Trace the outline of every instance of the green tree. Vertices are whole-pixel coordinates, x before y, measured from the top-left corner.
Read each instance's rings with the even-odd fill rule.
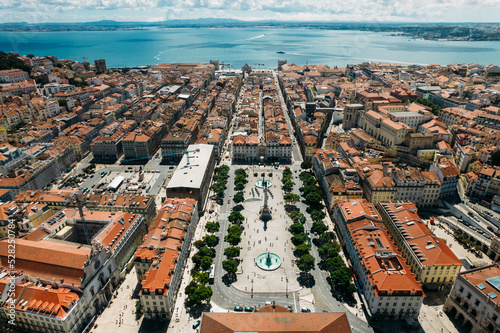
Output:
[[[322,234],[321,234],[318,239],[319,246],[320,246],[326,243],[329,243],[336,240],[336,237],[334,232],[326,232]]]
[[[207,232],[214,233],[218,232],[220,228],[220,224],[217,220],[216,222],[208,222],[205,226]]]
[[[236,211],[232,211],[228,217],[228,221],[232,223],[239,224],[240,224],[244,221],[244,217],[240,212]]]
[[[211,266],[213,262],[213,258],[209,256],[205,256],[203,257],[202,257],[200,265],[203,270],[208,270]]]
[[[224,249],[224,253],[227,257],[232,258],[238,257],[240,254],[240,248],[238,247],[232,246]]]
[[[306,169],[310,169],[312,167],[312,163],[309,161],[303,161],[301,164],[301,168],[305,170]]]
[[[296,204],[294,203],[300,200],[300,196],[294,193],[287,193],[284,195],[284,199],[287,204]]]
[[[216,246],[218,242],[218,238],[214,235],[207,235],[203,237],[203,240],[207,246],[212,248]]]
[[[283,189],[287,192],[288,192],[292,191],[293,187],[296,184],[293,181],[289,180],[287,180],[283,185]]]
[[[328,230],[328,228],[324,223],[320,221],[315,221],[317,222],[313,222],[313,224],[311,228],[311,232],[318,235],[319,234],[321,234],[327,230]]]
[[[289,213],[289,217],[291,218],[293,222],[298,222],[305,223],[305,215],[297,211],[293,211]]]
[[[194,242],[193,245],[198,249],[202,248],[202,247],[206,246],[205,242],[201,240],[198,240]]]
[[[235,171],[235,175],[243,175],[245,178],[249,176],[247,175],[246,171],[242,168],[237,169]]]
[[[199,256],[203,257],[208,256],[212,258],[215,257],[215,252],[213,250],[206,246],[202,246],[197,253]]]
[[[222,266],[225,271],[230,274],[232,274],[236,273],[238,264],[237,263],[235,260],[229,259],[228,260],[224,260],[222,263]]]
[[[297,246],[300,244],[305,243],[308,239],[308,235],[304,233],[301,233],[294,235],[291,240],[294,245]]]
[[[320,210],[313,210],[310,215],[314,222],[315,221],[323,221],[325,219],[326,215],[326,213],[324,211]]]
[[[324,258],[329,258],[337,256],[340,251],[340,247],[335,243],[331,242],[330,243],[326,243],[322,245],[318,248],[318,252],[321,257]]]
[[[239,192],[238,192],[236,193],[235,193],[233,197],[233,201],[237,204],[244,202],[244,197],[243,193]]]
[[[235,185],[235,190],[240,191],[244,189],[245,188],[245,184],[242,182],[237,182]]]
[[[241,227],[237,225],[230,225],[232,226],[228,227],[228,234],[235,234],[239,236],[241,235],[242,231]]]
[[[140,300],[137,300],[135,304],[136,313],[138,314],[142,314],[143,309],[142,304]]]
[[[332,283],[342,288],[346,288],[351,282],[352,278],[352,274],[342,267],[341,269],[338,269],[331,272],[331,277]]]
[[[236,234],[229,234],[225,236],[225,241],[234,246],[239,244],[241,241],[241,236]]]
[[[308,254],[304,254],[304,255],[300,257],[297,263],[297,267],[303,272],[308,272],[313,269],[314,269],[315,259],[312,255]]]
[[[58,102],[59,106],[63,106],[66,107],[67,105],[67,101],[63,99],[59,99]]]
[[[334,271],[340,269],[342,269],[346,267],[346,265],[342,258],[339,256],[334,256],[336,257],[332,257],[325,260],[325,262],[327,266],[329,271]]]
[[[212,289],[210,287],[203,284],[198,284],[194,283],[192,286],[191,282],[186,288],[185,292],[188,297],[188,300],[190,304],[194,306],[209,302],[213,293]]]
[[[322,196],[317,193],[309,193],[306,197],[306,202],[312,207],[319,207],[322,200]]]
[[[195,271],[195,272],[193,275],[193,280],[197,282],[197,283],[206,284],[208,283],[209,278],[209,274],[206,272]]]
[[[292,173],[291,169],[287,167],[287,168],[284,169],[282,174],[284,178],[286,176],[291,176],[292,174]]]
[[[245,175],[240,174],[236,176],[235,177],[235,183],[241,182],[246,183],[246,179]]]
[[[311,246],[305,243],[302,243],[297,246],[295,250],[295,253],[299,258],[306,254],[309,254],[310,249],[311,251]]]
[[[296,222],[292,224],[289,229],[291,233],[295,235],[295,234],[299,234],[304,233],[305,230],[303,224],[299,222]]]

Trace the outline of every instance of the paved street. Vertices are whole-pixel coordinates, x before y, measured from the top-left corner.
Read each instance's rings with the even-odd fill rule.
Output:
[[[310,288],[304,288],[294,292],[286,293],[286,279],[285,283],[285,292],[282,292],[282,285],[272,292],[261,293],[251,292],[251,278],[245,279],[250,281],[245,292],[243,283],[239,284],[241,290],[223,282],[224,271],[222,267],[222,261],[226,259],[223,253],[223,249],[228,246],[223,240],[227,232],[228,223],[227,218],[234,204],[232,200],[234,193],[234,172],[239,166],[231,165],[230,161],[224,160],[223,164],[228,164],[230,168],[227,188],[218,219],[221,225],[221,230],[217,235],[220,241],[216,248],[215,268],[215,282],[212,287],[214,292],[212,298],[213,308],[231,310],[236,306],[261,305],[274,300],[279,305],[291,305],[297,312],[303,306],[312,308],[313,311],[318,312],[326,311],[331,312],[346,312],[354,332],[373,332],[372,328],[362,318],[359,306],[346,306],[332,296],[331,288],[326,279],[329,273],[321,271],[317,268],[311,272],[314,279],[314,286]],[[295,186],[293,192],[299,194],[299,188],[302,186],[298,176],[301,171],[300,166],[302,159],[300,152],[295,143],[293,149],[293,161],[290,166],[293,172]],[[263,172],[271,172],[275,173],[275,169],[256,166],[249,168],[249,185],[252,184],[253,170],[257,171],[259,175]],[[278,187],[272,189],[273,195],[278,198],[281,184],[279,177],[273,176],[273,184]],[[245,278],[246,262],[253,259],[244,256],[243,274],[238,274],[238,279]],[[307,209],[304,203],[300,202],[296,204],[302,213]],[[258,246],[258,239],[265,242],[267,237],[260,232],[255,245]],[[305,225],[306,230],[310,230],[313,221],[308,218]],[[314,257],[319,258],[316,247],[313,245],[311,253]],[[293,130],[288,116],[285,112],[290,131]],[[247,186],[244,197],[249,198],[248,191],[251,189]],[[328,219],[327,223],[330,229],[333,230],[333,224]],[[287,276],[289,280],[296,279],[296,276]],[[255,210],[254,205],[249,203],[249,208]],[[241,246],[245,247],[244,238]],[[287,230],[289,240],[291,235]],[[246,216],[246,211],[241,212]],[[251,224],[246,227],[251,228]],[[252,238],[257,237],[252,234]],[[248,247],[249,238],[246,245]],[[245,168],[249,166],[240,166]]]
[[[135,309],[135,305],[138,298],[132,298],[134,291],[134,289],[137,285],[137,276],[134,267],[127,275],[125,279],[113,295],[112,299],[106,308],[98,318],[95,324],[97,325],[91,332],[95,333],[124,332],[138,332],[140,326],[143,318],[142,316],[136,320]]]

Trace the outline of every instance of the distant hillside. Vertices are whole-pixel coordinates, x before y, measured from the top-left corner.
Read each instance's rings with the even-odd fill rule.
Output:
[[[31,68],[27,65],[22,62],[21,60],[14,56],[10,56],[5,53],[1,51],[0,52],[0,70],[13,69],[15,68],[23,70],[29,73],[31,72]]]

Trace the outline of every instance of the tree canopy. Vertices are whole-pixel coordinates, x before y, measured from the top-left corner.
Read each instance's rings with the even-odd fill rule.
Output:
[[[205,243],[208,247],[212,247],[212,248],[217,245],[218,241],[218,238],[214,235],[207,235],[202,238]]]
[[[228,221],[232,223],[239,224],[243,222],[244,220],[244,216],[238,211],[232,211],[228,217]]]
[[[229,259],[227,260],[225,260],[222,262],[222,266],[225,271],[230,274],[235,273],[236,273],[238,264],[237,263],[235,260]]]
[[[233,197],[233,201],[238,204],[239,203],[244,202],[245,199],[243,193],[239,192],[235,193]]]
[[[312,255],[308,254],[303,254],[299,259],[297,263],[297,267],[303,272],[308,272],[313,269],[314,269],[315,259]]]
[[[220,223],[217,221],[215,222],[208,222],[205,226],[207,232],[211,233],[215,233],[219,231],[220,227]]]
[[[227,257],[232,258],[238,257],[240,254],[240,248],[235,246],[231,246],[224,249],[224,253]]]

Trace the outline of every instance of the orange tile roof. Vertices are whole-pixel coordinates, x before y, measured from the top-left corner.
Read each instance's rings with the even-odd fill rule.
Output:
[[[177,251],[169,249],[165,249],[165,251],[160,255],[158,259],[159,263],[151,265],[150,270],[145,273],[144,278],[141,282],[142,287],[141,294],[142,296],[147,291],[151,293],[159,289],[162,290],[163,294],[166,294],[168,290],[167,285],[171,281],[172,277],[172,272],[176,265],[176,259],[179,255]]]
[[[383,210],[390,214],[392,220],[398,223],[397,225],[400,230],[405,233],[405,242],[415,246],[411,247],[412,251],[419,251],[418,256],[423,266],[462,266],[462,262],[458,258],[449,248],[443,240],[435,236],[417,214],[417,208],[415,204],[410,202],[401,203],[389,202],[381,202],[380,204]]]
[[[376,296],[384,296],[391,292],[394,295],[405,295],[405,292],[411,292],[417,295],[423,295],[421,285],[416,279],[414,275],[389,235],[382,222],[378,222],[367,219],[364,219],[345,224],[348,230],[351,235],[353,244],[357,251],[360,260],[366,269],[366,273]]]
[[[88,256],[92,252],[88,246],[81,246],[78,244],[70,244],[56,241],[46,240],[33,241],[24,238],[16,239],[16,270],[25,272],[28,276],[39,277],[43,279],[60,281],[60,279],[64,279],[65,283],[73,283],[78,286],[82,285],[80,279],[84,278],[84,272],[83,268]],[[3,239],[0,243],[0,260],[3,265],[7,265],[8,251],[8,241]]]
[[[37,286],[29,285],[20,293],[19,297],[20,301],[16,305],[16,310],[24,311],[28,311],[32,313],[36,313],[52,317],[64,318],[71,309],[78,301],[82,295],[67,288],[63,288],[53,289],[49,286]]]
[[[200,327],[200,333],[210,333],[214,332],[221,333],[247,332],[272,333],[333,333],[335,332],[350,333],[351,329],[345,313],[290,313],[286,312],[270,313],[208,313],[204,312],[202,319],[202,323]]]
[[[463,272],[458,275],[463,278],[479,291],[483,293],[495,306],[500,306],[500,291],[488,282],[485,280],[492,278],[500,276],[500,266],[494,264],[483,267]],[[492,299],[488,294],[493,293],[498,296]],[[481,290],[477,286],[481,283],[485,288]]]

